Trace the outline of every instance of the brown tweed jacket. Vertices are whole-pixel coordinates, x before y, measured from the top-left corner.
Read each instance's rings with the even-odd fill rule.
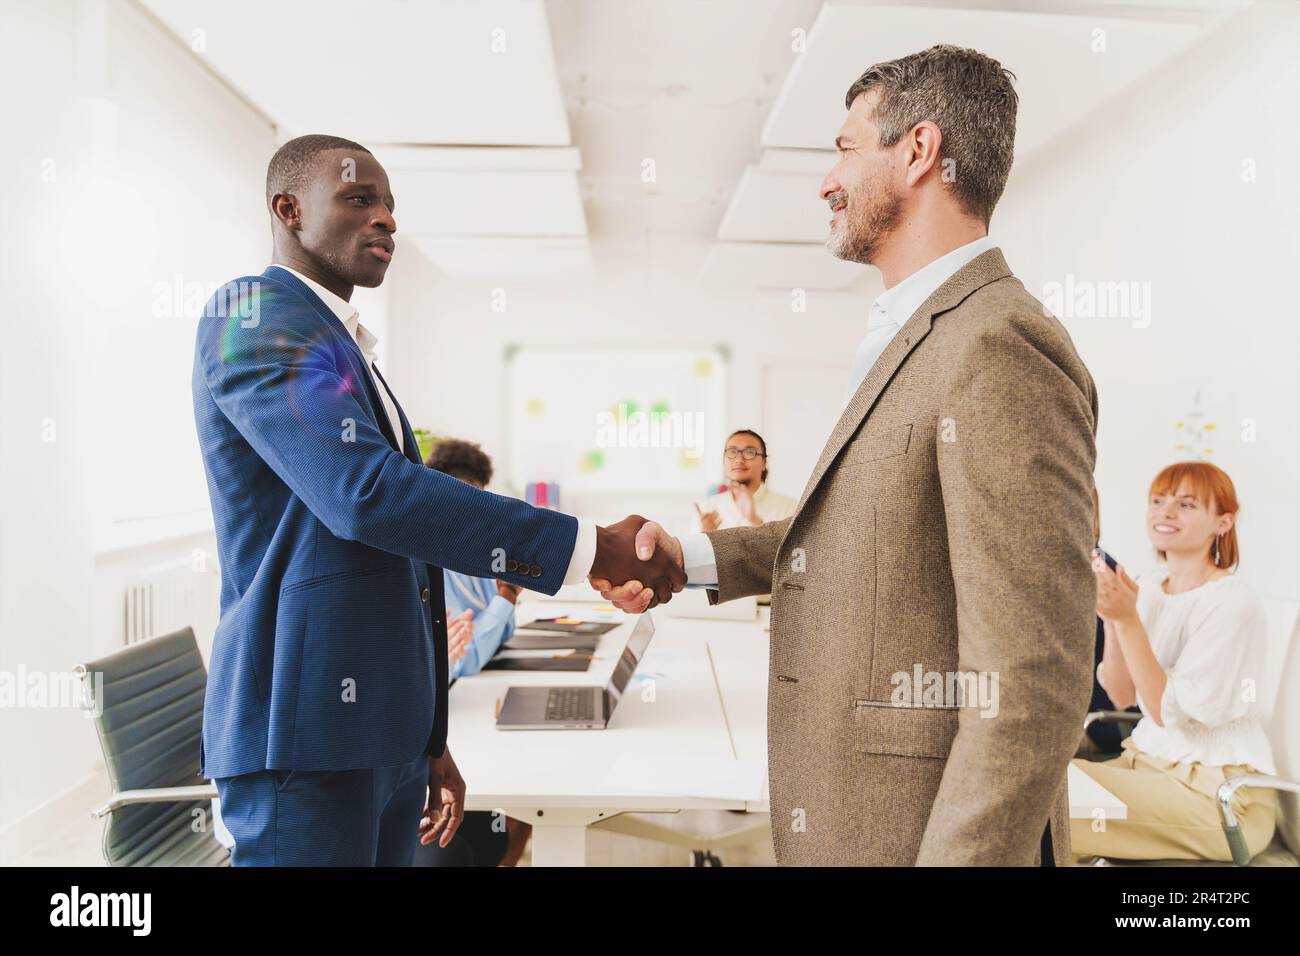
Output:
[[[1095,627],[1095,583],[1090,563],[1097,398],[1094,384],[1064,328],[1013,278],[1000,250],[991,248],[950,277],[898,331],[844,410],[791,518],[754,527],[711,532],[719,579],[711,601],[772,592],[768,733],[772,825],[778,863],[811,865],[1032,865],[1048,842],[1057,865],[1070,863],[1066,767],[1079,742],[1091,688]]]

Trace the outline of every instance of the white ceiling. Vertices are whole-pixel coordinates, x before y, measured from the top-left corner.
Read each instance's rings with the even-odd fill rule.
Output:
[[[276,123],[284,140],[310,131],[342,135],[370,147],[388,171],[397,205],[398,230],[444,274],[463,279],[527,279],[588,269],[587,232],[579,183],[580,153],[573,148],[554,61],[545,5],[541,0],[366,0],[276,0],[141,0],[163,24],[193,49],[213,70]]]
[[[944,42],[980,49],[1014,72],[1018,97],[1016,165],[1021,166],[1046,144],[1085,126],[1101,106],[1198,42],[1240,3],[1201,2],[1128,4],[1116,2],[962,3],[922,6],[827,0],[808,34],[805,51],[795,60],[761,133],[762,158],[746,168],[719,227],[718,238],[735,242],[823,242],[829,217],[818,195],[819,182],[834,161],[830,145],[843,120],[845,91],[867,66]],[[1105,52],[1093,52],[1099,37]]]
[[[868,65],[945,41],[976,47],[1016,72],[1020,97],[1017,163],[1061,136],[1077,135],[1101,106],[1192,45],[1244,0],[966,0],[915,0],[910,5],[844,0],[371,0],[363,4],[334,0],[138,0],[208,66],[277,124],[283,136],[325,131],[358,140],[376,152],[393,179],[400,231],[448,275],[487,280],[566,276],[592,269],[589,242],[698,246],[703,279],[743,287],[859,288],[872,270],[835,261],[823,247],[828,216],[816,188],[833,160],[828,148],[843,118],[845,90]],[[1092,52],[1098,29],[1105,31],[1105,53]]]
[[[540,0],[363,0],[141,0],[158,19],[194,49],[198,30],[205,48],[197,54],[293,136],[310,131],[342,135],[364,143],[408,143],[567,146],[571,141],[556,76],[545,6]]]
[[[1047,5],[1021,10],[972,9],[955,2],[943,8],[858,3],[847,0],[827,0],[809,36],[806,52],[796,60],[761,136],[763,148],[829,149],[845,113],[844,96],[850,84],[871,64],[912,53],[941,42],[974,48],[996,59],[1015,74],[1018,97],[1017,154],[1026,158],[1107,100],[1126,89],[1202,38],[1218,17],[1212,10],[1199,20],[1146,20],[1107,14],[1107,5],[1097,4],[1088,15],[1049,12],[1069,8]],[[1103,31],[1105,52],[1093,52],[1094,31]]]

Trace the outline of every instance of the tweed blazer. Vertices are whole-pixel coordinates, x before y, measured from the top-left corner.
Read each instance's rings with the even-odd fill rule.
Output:
[[[710,532],[719,577],[711,602],[772,592],[768,733],[772,823],[778,863],[811,865],[1023,865],[1070,862],[1066,767],[1079,742],[1091,690],[1096,590],[1090,563],[1097,398],[1094,384],[1063,326],[1012,275],[1000,249],[980,254],[941,285],[897,332],[843,411],[791,518],[759,526]]]

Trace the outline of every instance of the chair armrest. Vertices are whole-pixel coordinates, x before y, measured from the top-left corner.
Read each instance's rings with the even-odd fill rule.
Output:
[[[1234,863],[1239,866],[1249,865],[1251,855],[1231,806],[1231,801],[1236,792],[1243,787],[1255,787],[1300,793],[1300,783],[1283,778],[1264,774],[1244,774],[1229,778],[1216,789],[1218,807],[1223,829],[1231,851]]]
[[[194,801],[218,797],[218,793],[214,782],[201,785],[120,791],[113,794],[108,802],[92,811],[92,817],[101,818],[122,807],[133,804]]]
[[[1085,731],[1094,723],[1136,723],[1142,720],[1144,716],[1139,712],[1110,710],[1090,712],[1086,715],[1083,726]]]

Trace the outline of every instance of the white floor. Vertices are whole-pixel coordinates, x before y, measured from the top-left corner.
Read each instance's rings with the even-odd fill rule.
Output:
[[[65,825],[25,853],[5,863],[18,866],[105,866],[100,848],[103,822],[90,816],[93,800],[79,813],[70,814]],[[689,851],[629,836],[592,829],[588,833],[587,851],[589,864],[595,866],[690,866]],[[746,821],[741,815],[717,811],[685,811],[681,813],[644,815],[647,819],[675,829],[683,829],[698,833],[724,833]],[[732,850],[719,855],[725,866],[774,866],[775,862],[770,839],[741,850]],[[110,791],[107,775],[101,772],[93,792],[106,798]],[[526,849],[520,865],[529,865],[530,857]]]

